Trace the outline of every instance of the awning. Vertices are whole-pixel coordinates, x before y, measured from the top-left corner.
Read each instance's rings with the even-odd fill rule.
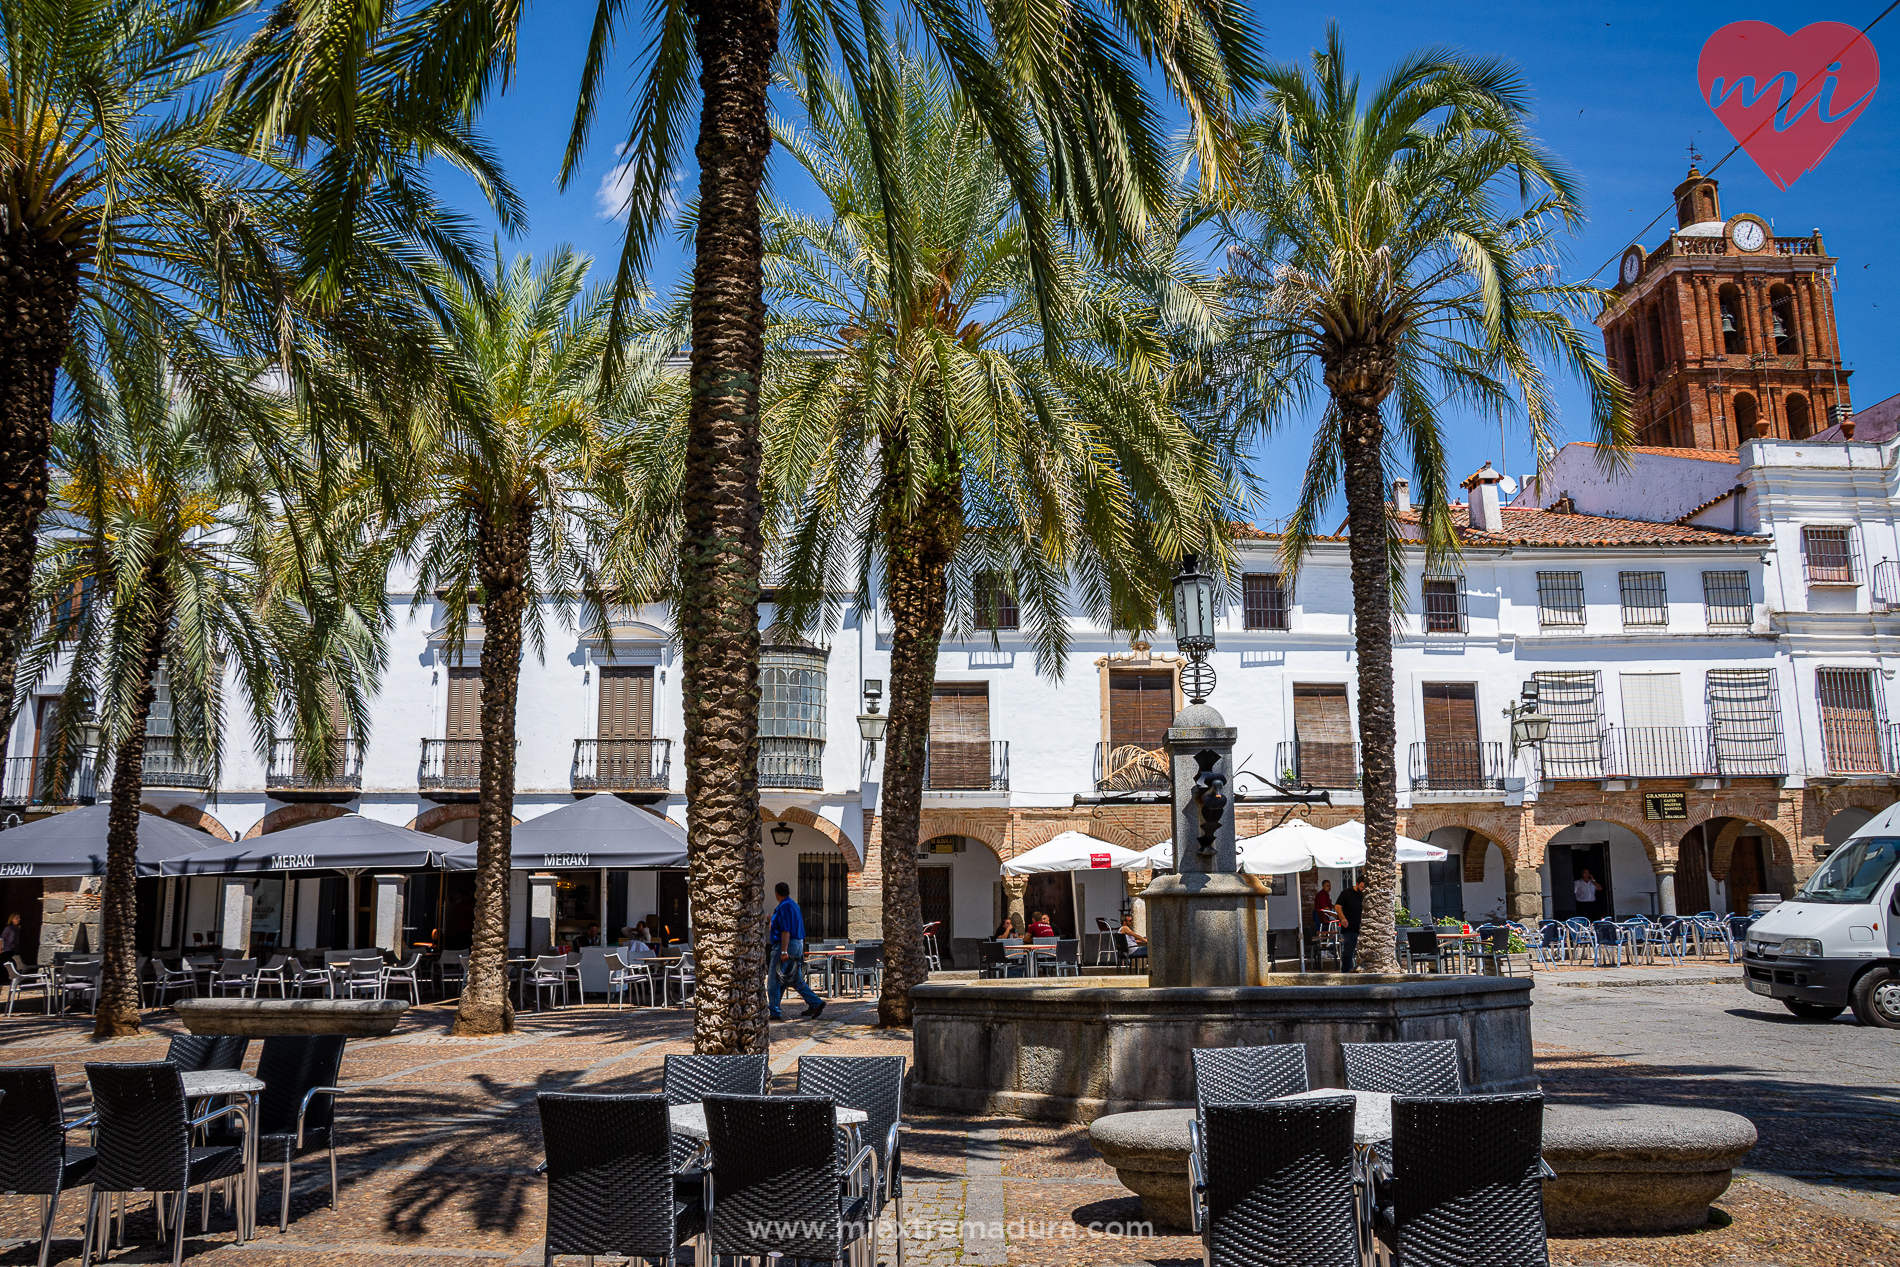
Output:
[[[1447,850],[1433,846],[1426,842],[1400,835],[1397,839],[1397,859],[1400,863],[1442,861],[1450,857]],[[1364,849],[1365,831],[1363,822],[1354,820],[1330,829],[1332,833]]]
[[[51,815],[44,819],[0,832],[0,878],[99,876],[105,873],[110,806],[99,804]],[[220,843],[213,836],[142,811],[138,815],[137,875],[158,876],[162,862]]]
[[[1144,854],[1071,830],[1060,834],[1049,841],[1003,863],[1002,873],[1014,875],[1107,869],[1143,869],[1150,865]]]
[[[687,864],[687,834],[678,824],[607,794],[595,794],[513,827],[511,838],[511,868],[522,870],[607,868],[616,869],[683,867]],[[457,846],[441,857],[441,865],[448,870],[474,870],[478,844],[471,842]]]
[[[1292,874],[1311,870],[1315,865],[1331,868],[1351,867],[1363,864],[1363,848],[1359,852],[1357,861],[1352,860],[1351,845],[1303,820],[1297,819],[1262,834],[1237,841],[1238,869],[1242,873],[1260,875]]]
[[[240,841],[218,844],[194,854],[168,861],[163,870],[170,875],[199,875],[274,872],[293,870],[407,870],[431,866],[450,843],[426,834],[354,814],[347,814]]]

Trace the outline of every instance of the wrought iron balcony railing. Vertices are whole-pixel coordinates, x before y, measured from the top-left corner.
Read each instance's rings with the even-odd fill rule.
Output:
[[[1411,744],[1410,765],[1411,782],[1414,790],[1438,792],[1487,792],[1503,790],[1504,762],[1501,742],[1467,741],[1432,741]]]
[[[1900,762],[1900,752],[1895,748],[1900,739],[1900,728],[1892,724],[1881,724],[1863,716],[1831,717],[1824,715],[1821,721],[1827,770],[1830,775],[1860,775],[1893,773]]]
[[[1605,778],[1671,778],[1704,777],[1720,773],[1709,726],[1675,726],[1671,727],[1610,727],[1603,735]]]
[[[822,764],[825,740],[761,736],[759,762],[759,782],[762,787],[777,788],[820,789],[824,787]]]
[[[142,769],[143,785],[150,788],[208,789],[211,785],[211,775],[208,763],[196,756],[183,751],[174,739],[148,736],[145,741]]]
[[[1291,740],[1278,742],[1276,749],[1276,773],[1286,784],[1331,789],[1355,789],[1360,785],[1359,746],[1352,742],[1326,742]]]
[[[1900,607],[1900,561],[1888,559],[1875,564],[1872,570],[1872,602],[1877,610],[1892,611]]]
[[[55,806],[95,803],[97,795],[98,778],[93,755],[89,751],[84,756],[68,761],[62,777],[55,779],[54,761],[48,756],[7,757],[3,790],[0,794],[0,802],[10,806]]]
[[[1608,727],[1592,736],[1552,735],[1542,746],[1542,777],[1547,780],[1582,779],[1642,779],[1716,777],[1781,777],[1788,771],[1782,740],[1772,725],[1742,726],[1726,725],[1662,727]]]
[[[670,740],[654,738],[631,739],[576,739],[571,781],[574,790],[622,791],[665,790],[670,786]]]
[[[418,788],[426,790],[480,790],[481,743],[479,739],[458,740],[425,738],[421,742],[421,759],[418,777]]]
[[[936,791],[959,790],[980,790],[1003,791],[1009,788],[1009,746],[1006,740],[985,741],[943,741],[926,744],[924,789]]]
[[[1094,762],[1094,784],[1097,791],[1166,791],[1172,787],[1167,754],[1163,749],[1150,750],[1136,745],[1114,745],[1099,742],[1095,747]]]
[[[363,751],[360,741],[345,738],[328,741],[321,754],[313,753],[293,739],[279,738],[273,741],[266,781],[270,790],[328,790],[347,791],[360,789]]]

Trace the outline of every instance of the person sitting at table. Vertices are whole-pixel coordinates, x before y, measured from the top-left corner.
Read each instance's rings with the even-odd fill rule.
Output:
[[[1013,912],[1006,915],[996,934],[996,939],[1000,940],[1009,939],[1020,939],[1023,935],[1018,917]]]
[[[652,936],[643,920],[632,928],[623,930],[628,939],[646,944],[650,947]]]
[[[1314,925],[1316,933],[1323,931],[1328,927],[1330,915],[1334,908],[1333,898],[1331,892],[1331,880],[1322,881],[1314,897]]]
[[[653,956],[654,952],[646,942],[637,938],[631,938],[625,942],[620,952],[624,960],[629,962]]]
[[[1131,959],[1145,959],[1149,953],[1146,938],[1137,932],[1134,927],[1132,914],[1124,914],[1121,918],[1121,924],[1116,933],[1124,958]]]
[[[586,934],[575,937],[573,941],[573,946],[576,951],[588,947],[599,946],[601,942],[600,926],[596,924],[591,924]]]
[[[1057,933],[1049,921],[1049,916],[1045,913],[1037,913],[1032,916],[1032,920],[1029,930],[1029,937],[1055,937]]]

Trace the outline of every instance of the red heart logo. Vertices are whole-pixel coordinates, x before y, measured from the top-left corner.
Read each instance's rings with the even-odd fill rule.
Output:
[[[1698,80],[1705,101],[1776,187],[1786,189],[1817,165],[1871,101],[1879,80],[1879,61],[1872,44],[1859,29],[1839,22],[1813,23],[1790,35],[1763,21],[1737,21],[1717,30],[1704,44],[1698,61]]]

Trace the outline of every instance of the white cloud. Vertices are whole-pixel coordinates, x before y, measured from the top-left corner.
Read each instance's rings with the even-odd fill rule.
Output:
[[[595,193],[598,218],[624,224],[628,217],[628,199],[632,191],[634,179],[632,160],[623,160],[613,165],[601,178]],[[676,172],[662,208],[663,219],[670,224],[676,219],[681,206],[680,189],[685,178],[685,172]],[[616,156],[624,155],[627,147],[623,144],[616,147]]]

